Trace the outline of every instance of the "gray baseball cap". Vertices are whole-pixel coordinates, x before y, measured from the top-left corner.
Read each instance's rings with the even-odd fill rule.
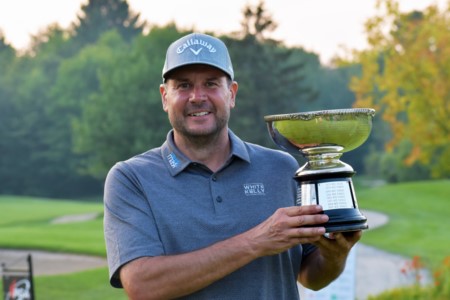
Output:
[[[165,80],[167,74],[171,71],[179,67],[192,64],[206,64],[218,68],[227,74],[233,81],[234,77],[234,73],[230,57],[226,45],[218,38],[209,35],[198,33],[192,33],[177,40],[171,44],[167,50],[165,63],[162,72],[162,76]]]

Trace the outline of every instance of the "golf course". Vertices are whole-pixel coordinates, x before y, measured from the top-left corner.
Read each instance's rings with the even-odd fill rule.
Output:
[[[391,252],[409,257],[419,257],[421,262],[430,270],[438,270],[450,254],[450,248],[448,212],[450,211],[450,180],[436,180],[393,184],[371,187],[355,182],[359,208],[381,212],[390,218],[387,225],[366,232],[360,242]],[[86,254],[102,257],[106,255],[103,236],[102,219],[103,206],[100,199],[89,201],[73,201],[62,199],[49,199],[9,196],[0,196],[0,248],[13,249],[31,249],[65,253]],[[42,299],[93,300],[102,299],[127,299],[122,290],[111,288],[108,282],[108,272],[106,267],[71,274],[35,276],[34,281],[36,299]],[[98,217],[81,222],[53,222],[64,215],[97,214]]]

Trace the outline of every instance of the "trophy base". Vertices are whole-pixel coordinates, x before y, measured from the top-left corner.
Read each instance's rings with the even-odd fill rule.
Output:
[[[324,173],[319,172],[304,175],[299,171],[294,178],[299,184],[299,190],[297,202],[298,205],[305,205],[318,204],[322,205],[323,213],[329,216],[329,221],[321,225],[325,227],[327,233],[334,232],[342,232],[362,230],[368,229],[367,219],[358,209],[356,197],[351,177],[355,173],[352,171],[344,171],[346,172]]]
[[[345,208],[341,209],[336,209],[324,210],[323,213],[329,216],[329,221],[324,224],[327,233],[334,232],[343,232],[363,230],[368,229],[367,218],[361,214],[359,210],[355,208]]]

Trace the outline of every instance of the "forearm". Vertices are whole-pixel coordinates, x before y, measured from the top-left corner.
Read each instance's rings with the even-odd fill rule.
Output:
[[[304,259],[299,275],[298,279],[303,286],[315,290],[321,289],[326,286],[340,275],[344,269],[348,255],[354,245],[361,237],[363,231],[353,231],[355,232],[337,233],[330,234],[328,238],[322,237],[316,242],[314,243],[318,248]]]
[[[325,232],[325,227],[303,227],[303,225],[322,224],[328,220],[326,215],[318,214],[323,209],[319,206],[296,207],[280,208],[270,217],[258,225],[243,233],[212,245],[208,247],[191,252],[177,255],[139,258],[124,265],[120,272],[121,281],[130,299],[162,299],[175,298],[193,293],[208,286],[260,257],[277,254],[285,251],[298,244],[318,241]]]
[[[121,271],[121,278],[125,289],[130,299],[168,299],[190,294],[201,289],[222,278],[245,265],[256,258],[256,254],[252,249],[243,235],[237,236],[215,244],[209,247],[185,254],[143,258],[138,259],[124,266]]]
[[[299,274],[299,281],[303,286],[312,290],[318,290],[326,286],[339,276],[345,268],[346,257],[338,259],[328,260],[324,258],[321,254],[319,248],[305,258],[302,262],[302,268]]]

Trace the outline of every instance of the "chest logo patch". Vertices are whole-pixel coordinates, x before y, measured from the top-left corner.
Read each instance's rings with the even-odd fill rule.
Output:
[[[265,195],[265,191],[264,184],[262,183],[247,183],[243,185],[245,194],[247,196],[260,196]]]

